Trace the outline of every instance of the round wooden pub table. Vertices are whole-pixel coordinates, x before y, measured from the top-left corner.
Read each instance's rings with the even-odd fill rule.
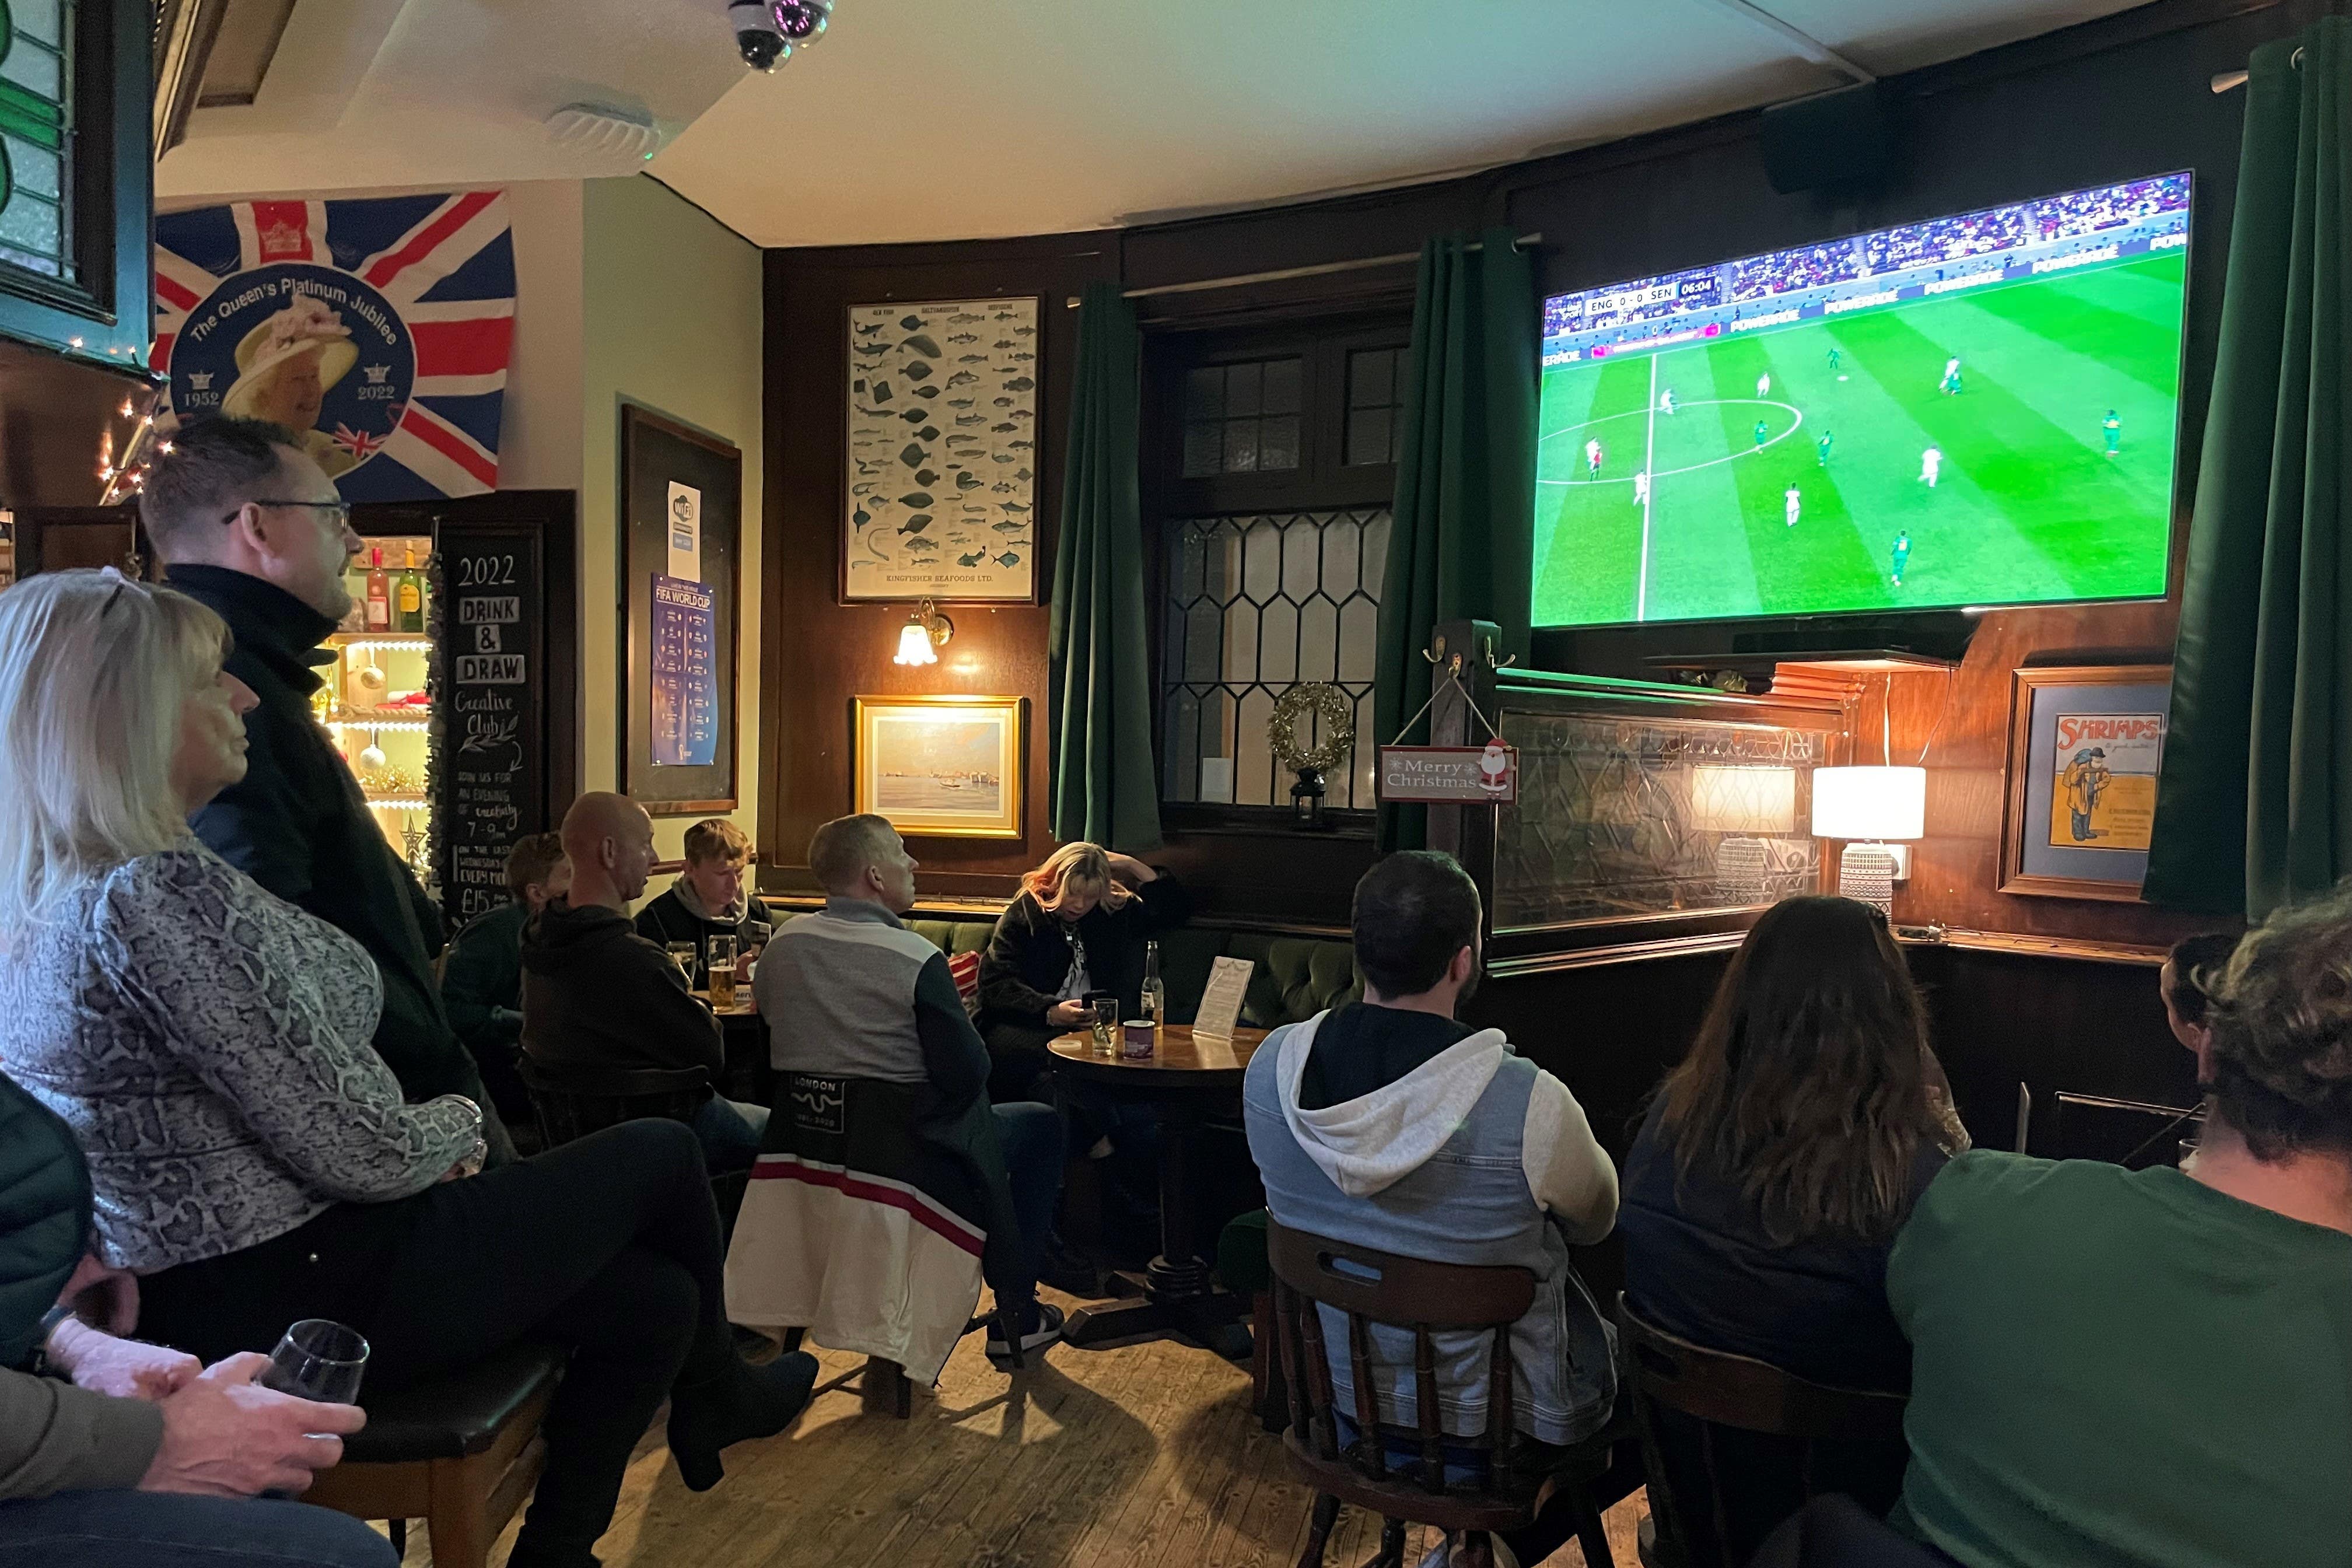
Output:
[[[750,986],[738,984],[736,1005],[725,1009],[712,1009],[720,1027],[724,1065],[712,1088],[725,1098],[763,1106],[771,1103],[772,1074],[766,1027],[751,998]],[[709,992],[700,989],[691,994],[709,1006]]]
[[[1048,1042],[1059,1071],[1103,1094],[1154,1106],[1160,1124],[1159,1171],[1162,1247],[1141,1279],[1142,1298],[1081,1309],[1068,1319],[1064,1340],[1083,1348],[1179,1333],[1220,1350],[1250,1309],[1248,1298],[1213,1288],[1210,1262],[1215,1246],[1201,1190],[1207,1128],[1213,1120],[1237,1116],[1245,1068],[1267,1031],[1237,1027],[1231,1041],[1196,1036],[1189,1026],[1164,1026],[1154,1056],[1143,1059],[1097,1055],[1090,1033],[1066,1034]]]

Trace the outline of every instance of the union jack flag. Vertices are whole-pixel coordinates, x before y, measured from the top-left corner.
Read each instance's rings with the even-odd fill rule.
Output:
[[[226,408],[300,426],[347,500],[411,500],[478,493],[496,489],[503,396],[512,341],[515,276],[509,222],[501,191],[366,199],[254,201],[159,216],[156,221],[156,328],[152,366],[170,374],[172,414],[181,424]]]
[[[386,439],[378,437],[362,431],[356,431],[339,422],[334,437],[335,444],[356,458],[363,460],[375,455],[386,443]]]

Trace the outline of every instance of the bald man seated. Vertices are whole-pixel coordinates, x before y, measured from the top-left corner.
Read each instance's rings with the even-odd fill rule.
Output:
[[[643,894],[655,857],[653,824],[646,810],[622,795],[594,792],[580,796],[564,817],[561,837],[573,872],[568,895],[551,900],[526,928],[522,951],[522,1050],[534,1066],[560,1084],[566,1075],[630,1069],[705,1068],[716,1081],[724,1063],[718,1022],[664,950],[637,933],[630,916],[631,902]],[[713,1092],[693,1121],[713,1174],[750,1170],[769,1118],[768,1109],[726,1100]]]

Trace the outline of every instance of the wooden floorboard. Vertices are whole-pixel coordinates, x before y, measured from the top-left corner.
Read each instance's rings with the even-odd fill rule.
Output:
[[[1248,1406],[1248,1372],[1198,1348],[1165,1341],[1090,1352],[1060,1347],[1013,1378],[987,1363],[977,1333],[961,1342],[936,1389],[916,1389],[911,1417],[903,1422],[861,1411],[856,1383],[819,1396],[790,1434],[729,1450],[726,1480],[700,1496],[683,1489],[656,1426],[633,1457],[613,1527],[598,1548],[608,1568],[682,1568],[707,1563],[755,1568],[1288,1568],[1304,1547],[1311,1495],[1291,1476],[1279,1436],[1264,1433]],[[1332,1568],[1353,1568],[1377,1551],[1380,1521],[1346,1511],[1326,1556]],[[1633,1538],[1643,1504],[1638,1493],[1607,1516],[1618,1568],[1639,1568]],[[862,1357],[818,1349],[821,1385],[862,1365]],[[405,1565],[425,1568],[432,1559],[421,1522],[412,1528]],[[1405,1563],[1414,1568],[1435,1537],[1416,1528]],[[491,1554],[491,1568],[502,1568],[515,1532],[510,1525]],[[1556,1568],[1583,1563],[1573,1542],[1549,1561]]]

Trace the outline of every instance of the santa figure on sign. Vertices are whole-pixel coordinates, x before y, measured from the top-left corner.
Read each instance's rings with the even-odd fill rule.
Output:
[[[1510,760],[1507,751],[1499,739],[1492,739],[1486,746],[1479,759],[1480,786],[1489,795],[1499,796],[1507,792]]]

